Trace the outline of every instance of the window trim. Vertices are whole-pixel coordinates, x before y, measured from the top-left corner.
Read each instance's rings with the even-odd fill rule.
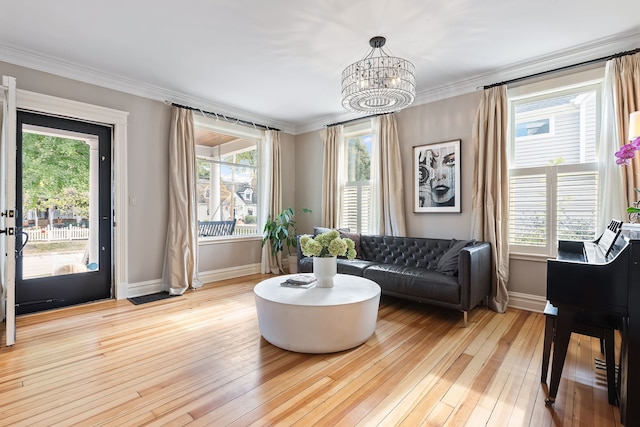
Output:
[[[545,98],[550,95],[559,96],[577,91],[595,89],[597,98],[596,103],[596,125],[599,130],[601,126],[601,107],[604,73],[604,66],[593,69],[514,87],[507,89],[509,118],[508,123],[508,172],[509,182],[512,176],[541,175],[546,176],[546,210],[547,214],[546,241],[546,246],[534,246],[513,244],[509,235],[509,251],[511,256],[521,259],[528,257],[557,257],[557,178],[559,174],[570,173],[591,172],[598,171],[599,160],[586,163],[518,168],[513,167],[515,160],[516,127],[515,122],[515,107],[522,100],[533,101]],[[600,144],[600,134],[596,132],[596,153],[598,153]],[[529,141],[540,136],[518,137],[519,141]],[[545,134],[541,137],[548,137],[554,134]],[[581,123],[579,131],[583,131]],[[550,132],[552,127],[550,122]]]

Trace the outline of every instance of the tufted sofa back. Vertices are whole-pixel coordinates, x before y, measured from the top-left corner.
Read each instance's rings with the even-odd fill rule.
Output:
[[[444,239],[422,238],[387,236],[378,236],[360,235],[360,255],[365,260],[400,266],[428,268],[427,269],[435,270],[439,259],[449,248],[451,244],[451,240]]]

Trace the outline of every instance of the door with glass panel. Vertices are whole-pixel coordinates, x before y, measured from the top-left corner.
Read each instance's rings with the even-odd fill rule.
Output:
[[[17,117],[17,139],[16,182],[18,214],[16,240],[16,312],[20,314],[56,308],[108,298],[112,295],[112,268],[111,243],[112,239],[111,166],[111,128],[107,126],[19,111]]]

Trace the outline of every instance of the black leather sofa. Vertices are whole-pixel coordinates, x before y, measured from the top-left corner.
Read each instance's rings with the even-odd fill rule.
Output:
[[[488,297],[491,291],[491,247],[487,242],[461,241],[453,239],[442,239],[384,236],[360,235],[353,233],[342,233],[343,237],[350,237],[356,244],[357,257],[353,260],[339,258],[337,264],[338,273],[355,275],[367,278],[377,283],[384,294],[431,304],[462,311],[465,327],[467,323],[467,313]],[[313,272],[313,258],[304,256],[298,243],[298,272]]]

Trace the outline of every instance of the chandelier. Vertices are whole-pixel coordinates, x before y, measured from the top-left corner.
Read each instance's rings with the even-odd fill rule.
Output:
[[[386,39],[380,36],[370,38],[371,51],[362,59],[348,66],[342,73],[342,104],[344,108],[352,111],[373,114],[381,114],[400,110],[412,104],[415,98],[415,68],[412,63],[404,59],[391,56],[383,49]],[[374,55],[378,49],[378,57]]]

